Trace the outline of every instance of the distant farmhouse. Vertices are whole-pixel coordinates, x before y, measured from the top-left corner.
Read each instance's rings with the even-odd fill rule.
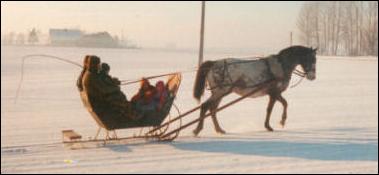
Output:
[[[81,38],[83,34],[80,30],[74,29],[50,29],[49,32],[50,40],[50,44],[54,46],[76,46],[76,42]]]
[[[77,46],[84,47],[106,47],[112,48],[119,47],[118,41],[111,36],[108,32],[98,32],[100,33],[89,34],[83,35],[77,42]]]
[[[119,42],[117,38],[113,38],[108,32],[102,32],[91,34],[85,34],[81,31],[77,29],[50,29],[49,31],[50,41],[50,45],[57,46],[68,46],[89,47],[98,47],[115,48],[120,47]]]

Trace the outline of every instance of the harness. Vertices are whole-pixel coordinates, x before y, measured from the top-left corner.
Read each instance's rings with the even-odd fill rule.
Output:
[[[213,78],[219,82],[225,82],[225,78],[227,75],[227,77],[231,83],[224,83],[224,84],[212,87],[209,87],[208,90],[212,90],[216,88],[228,86],[234,86],[234,84],[229,71],[229,67],[231,64],[232,63],[227,63],[225,59],[223,62],[223,66],[222,71],[224,72],[220,73],[222,74],[216,73],[217,75],[213,74]],[[221,77],[216,77],[218,74]],[[215,68],[212,68],[212,70],[215,70]],[[219,69],[221,68],[216,68]]]
[[[223,69],[222,73],[219,73],[213,74],[213,78],[217,81],[219,85],[213,87],[209,87],[208,90],[212,90],[218,88],[230,87],[234,87],[239,81],[240,80],[233,81],[230,74],[229,70],[229,66],[233,64],[246,63],[254,61],[258,61],[256,60],[252,60],[244,61],[229,63],[225,60],[223,62],[222,70]],[[268,71],[271,75],[275,79],[279,80],[284,78],[284,72],[282,66],[279,62],[276,56],[273,55],[268,58],[262,59],[260,60],[264,61],[264,63],[268,69]],[[221,82],[225,82],[226,77],[227,78],[228,78],[230,83],[225,83],[221,84]],[[212,70],[219,69],[221,68],[212,68]],[[215,77],[218,76],[220,77]]]

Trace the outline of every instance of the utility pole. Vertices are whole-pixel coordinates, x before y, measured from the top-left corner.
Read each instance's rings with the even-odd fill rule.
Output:
[[[205,1],[202,1],[202,7],[201,22],[200,39],[199,57],[198,66],[200,67],[201,63],[202,65],[203,60],[203,56],[204,40],[204,27],[205,11]]]
[[[293,44],[293,34],[291,30],[290,35],[290,46],[294,45]]]

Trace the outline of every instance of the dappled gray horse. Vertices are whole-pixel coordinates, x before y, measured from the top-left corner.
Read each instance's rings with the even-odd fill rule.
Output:
[[[284,127],[287,116],[287,101],[282,97],[281,93],[286,90],[290,82],[291,76],[297,65],[300,65],[304,71],[304,76],[309,80],[314,80],[316,71],[316,49],[309,48],[302,46],[293,46],[282,50],[276,55],[272,55],[268,57],[254,60],[247,60],[230,58],[214,61],[205,61],[200,67],[197,72],[194,88],[194,97],[199,101],[204,92],[206,81],[211,91],[211,97],[201,104],[200,119],[197,128],[193,131],[196,136],[203,128],[203,124],[205,115],[208,110],[211,112],[212,120],[214,124],[216,132],[224,134],[225,132],[220,126],[216,117],[216,110],[223,97],[233,92],[243,96],[253,91],[256,86],[271,80],[275,80],[275,84],[268,84],[249,97],[253,98],[265,95],[269,95],[269,102],[267,107],[267,111],[265,123],[265,128],[269,131],[273,131],[269,123],[271,112],[274,105],[277,100],[283,104],[283,109],[282,118],[280,124]]]

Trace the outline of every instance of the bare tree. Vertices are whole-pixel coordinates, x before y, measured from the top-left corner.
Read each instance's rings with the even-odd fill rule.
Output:
[[[310,45],[311,37],[311,24],[310,22],[312,17],[310,13],[312,7],[310,3],[306,2],[307,3],[304,3],[301,9],[297,23],[298,29],[299,29],[301,33],[300,38],[301,42],[305,43],[308,47]]]
[[[365,7],[364,11],[368,12],[364,15],[362,15],[363,20],[364,24],[362,27],[361,31],[362,35],[362,52],[367,55],[378,55],[378,2],[376,1],[372,1],[367,3],[369,4]]]
[[[34,27],[29,33],[28,42],[33,45],[39,41],[39,37],[38,36],[37,31]]]

